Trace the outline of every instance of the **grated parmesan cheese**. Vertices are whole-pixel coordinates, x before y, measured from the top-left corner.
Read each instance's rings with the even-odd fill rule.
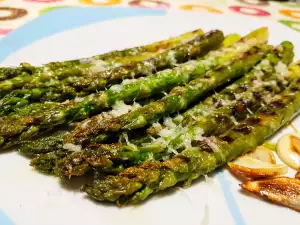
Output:
[[[112,86],[108,89],[112,91],[113,91],[117,93],[120,93],[122,89],[122,86],[118,84]]]
[[[239,100],[243,95],[243,93],[238,93],[234,94],[236,100]]]
[[[137,103],[132,104],[134,105],[127,105],[123,102],[125,101],[118,101],[111,107],[113,108],[109,113],[111,116],[116,117],[120,116],[127,113],[140,107],[141,106]]]
[[[283,51],[283,47],[284,46],[280,45],[276,47],[278,48],[277,49],[281,52]]]
[[[156,122],[157,123],[153,123],[152,126],[157,130],[163,129],[162,128],[162,127],[160,123]]]
[[[143,68],[139,68],[139,71],[144,74],[151,75],[154,70],[155,72],[156,67],[153,65],[154,64],[147,61],[144,61],[143,63],[145,67],[143,70]]]
[[[84,99],[85,98],[77,97],[73,100],[76,102],[82,102]]]
[[[252,115],[254,113],[248,108],[245,109]]]
[[[265,66],[269,66],[270,64],[269,60],[265,59],[261,61],[261,65]]]
[[[169,157],[171,156],[167,155],[162,157],[163,161],[169,160],[171,158]]]
[[[202,136],[204,133],[203,129],[202,129],[198,127],[196,127],[195,129],[194,127],[193,133],[194,137],[193,135],[194,140],[201,141],[205,138]]]
[[[239,124],[235,118],[236,117],[232,116],[230,118],[234,125],[238,125]]]
[[[164,119],[164,125],[168,127],[169,128],[175,128],[178,126],[172,121],[174,120],[170,117],[168,117]]]
[[[168,151],[174,153],[176,155],[178,155],[178,153],[174,148],[170,147],[168,147]]]
[[[134,82],[138,80],[136,79],[124,79],[121,84],[122,85],[126,85]]]
[[[129,139],[127,133],[124,133],[123,135],[125,139],[125,141],[127,145],[131,144],[129,141]]]
[[[180,113],[179,115],[177,115],[174,119],[174,121],[176,121],[180,123],[182,122],[184,118],[183,117]]]
[[[167,61],[172,65],[176,65],[177,61],[175,55],[175,51],[172,51],[172,50],[168,52]]]
[[[266,94],[268,95],[264,95],[263,98],[264,102],[268,104],[272,101],[272,95],[270,94]]]
[[[88,120],[84,121],[82,125],[81,124],[81,128],[85,129],[89,123],[90,122],[89,118]]]
[[[260,80],[254,80],[253,83],[253,87],[256,88],[261,87],[264,83]]]
[[[95,73],[104,71],[108,69],[109,68],[109,64],[106,62],[102,60],[94,60],[90,63],[92,63],[92,66],[90,68],[91,72]]]
[[[80,145],[76,145],[69,143],[67,143],[63,145],[63,148],[74,152],[80,152],[81,150],[81,146]]]
[[[174,130],[166,128],[162,129],[161,129],[158,134],[159,136],[167,138],[168,137],[172,137],[174,132]]]
[[[206,138],[205,139],[205,140],[207,144],[214,152],[218,152],[219,150],[219,148],[217,144],[214,144],[216,143],[212,140],[213,139],[208,137]]]
[[[183,145],[185,149],[191,148],[192,146],[192,135],[188,133],[182,135]]]
[[[197,67],[198,63],[198,62],[194,60],[192,60],[188,61],[187,63],[185,63],[183,68],[187,70],[193,70]],[[178,67],[177,69],[179,69]]]
[[[282,75],[287,75],[288,73],[288,69],[286,65],[287,64],[285,64],[280,61],[279,61],[277,65],[276,64],[275,69],[276,73],[278,73]]]
[[[79,60],[80,64],[87,64],[91,63],[92,59],[90,58],[84,58]]]
[[[91,94],[88,96],[88,100],[91,101],[94,99],[95,94]]]

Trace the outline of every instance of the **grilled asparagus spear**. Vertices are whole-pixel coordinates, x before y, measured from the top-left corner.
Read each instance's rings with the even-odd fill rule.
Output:
[[[30,74],[32,74],[31,65],[30,65],[26,63],[22,63],[20,67],[16,68],[4,67],[0,68],[0,81],[1,81],[15,77],[20,75],[23,76]]]
[[[181,114],[172,118],[171,121],[177,125],[185,126],[191,123],[200,116],[208,115],[212,112],[217,108],[225,105],[232,102],[234,100],[240,98],[247,89],[252,86],[259,86],[263,83],[260,82],[269,76],[262,76],[261,69],[265,75],[274,73],[276,67],[281,67],[285,65],[289,65],[292,61],[294,56],[293,49],[293,44],[287,41],[284,41],[270,52],[265,59],[260,62],[255,69],[248,73],[237,81],[222,90],[222,91],[207,98],[200,103],[194,106],[190,109]],[[148,134],[155,135],[163,128],[163,124],[168,121],[165,121],[161,124],[156,124],[148,128],[147,131]],[[258,91],[255,95],[261,95]],[[168,116],[167,120],[170,120]]]
[[[84,154],[80,153],[75,153],[71,156],[66,158],[60,162],[60,166],[57,167],[56,172],[60,175],[81,175],[86,172],[90,168],[89,164],[94,166],[95,164],[92,159],[100,161],[100,156],[107,164],[111,159],[114,161],[122,161],[122,163],[127,162],[131,160],[130,164],[135,164],[140,163],[148,158],[155,157],[156,159],[160,159],[163,157],[169,156],[169,153],[165,154],[159,154],[153,155],[152,152],[125,152],[128,151],[123,149],[112,144],[114,151],[107,151],[110,149],[109,145],[99,145],[92,147],[97,149],[95,150],[84,151]],[[270,61],[273,67],[281,58],[283,62],[288,63],[292,60],[293,56],[293,47],[289,42],[284,42],[270,53],[266,59]],[[40,170],[44,171],[43,166],[43,162],[47,171],[49,170],[48,165],[54,162],[48,163],[47,160],[49,158],[47,154],[38,156],[32,163],[32,167],[33,166]],[[35,154],[39,153],[48,152],[47,150],[55,151],[58,149],[51,149],[52,144],[50,141],[50,148],[45,147],[46,151],[41,151],[41,149],[34,147],[37,146],[43,145],[48,141],[42,139],[36,144],[32,143],[27,146],[22,152],[27,151],[27,149],[32,149],[31,153]],[[246,75],[247,79],[242,78],[239,82],[234,82],[237,84],[242,83],[245,85],[249,83],[245,81],[252,80],[261,79],[262,75],[257,73],[251,73]],[[262,69],[266,72],[273,72],[271,65],[263,66],[263,63],[261,63]],[[114,165],[114,168],[108,168],[107,171],[116,171],[116,165]],[[141,143],[145,141],[145,139],[139,139]],[[231,92],[235,92],[234,91],[231,86],[230,88]],[[66,151],[62,147],[60,151]],[[88,162],[84,159],[89,159],[90,162]],[[66,173],[64,168],[68,168]],[[62,140],[58,140],[60,144]],[[102,168],[105,164],[102,163]],[[97,164],[98,168],[101,165]],[[131,142],[135,143],[133,139]],[[124,167],[123,164],[119,166]],[[150,140],[146,137],[147,141]],[[257,74],[257,77],[253,76]],[[240,89],[237,86],[236,89]]]
[[[135,56],[146,52],[155,53],[155,52],[164,50],[176,47],[177,46],[187,42],[199,35],[203,35],[203,31],[200,29],[198,29],[193,31],[184,33],[178,36],[172,37],[168,39],[161,41],[155,42],[147,45],[130,48],[128,48],[123,50],[119,50],[113,51],[92,57],[93,59],[98,60],[109,60],[117,58],[121,58],[129,56]]]
[[[58,135],[50,136],[42,138],[38,140],[29,141],[25,141],[21,143],[17,150],[26,156],[31,157],[35,156],[39,154],[51,152],[58,150],[63,150],[63,138],[64,134],[60,134]]]
[[[267,40],[268,33],[266,29],[260,29],[250,33],[239,42],[232,47],[213,52],[203,59],[198,61],[191,61],[175,68],[176,69],[162,71],[148,77],[139,79],[133,83],[120,85],[121,86],[114,85],[109,90],[90,95],[86,97],[81,101],[74,100],[67,103],[60,103],[48,102],[44,104],[35,103],[22,108],[9,116],[0,119],[2,124],[0,128],[0,143],[9,142],[9,145],[17,143],[18,141],[28,139],[45,129],[50,129],[60,124],[73,120],[82,120],[103,110],[110,107],[118,100],[123,100],[126,102],[131,102],[136,99],[142,99],[161,92],[170,90],[172,87],[183,84],[192,79],[202,74],[206,71],[224,63],[252,47]]]
[[[59,161],[56,170],[57,175],[76,176],[81,176],[93,166],[98,167],[118,167],[120,163],[124,163],[139,164],[145,160],[154,159],[159,160],[170,156],[186,145],[191,145],[190,141],[193,134],[188,132],[188,127],[181,124],[177,124],[166,120],[167,127],[158,133],[162,136],[158,139],[150,138],[146,142],[145,137],[140,146],[128,142],[115,148],[108,150],[110,148],[102,149],[102,145],[98,145],[96,149],[88,148],[81,152],[76,152]],[[248,90],[241,94],[237,100],[233,99],[223,106],[218,107],[210,113],[204,116],[197,115],[193,124],[197,126],[198,130],[201,129],[202,136],[208,136],[212,134],[220,134],[224,132],[244,118],[257,110],[262,105],[267,103],[271,95],[282,92],[286,87],[294,78],[292,75],[284,77],[281,73],[276,72],[274,68],[282,63],[275,52],[276,48],[271,55],[271,52],[266,58],[270,60],[268,64],[263,61],[250,72],[246,75],[252,82],[259,81],[260,85],[248,86]],[[288,47],[289,51],[282,59],[288,64],[291,62],[292,51],[293,47],[287,42],[284,46]],[[241,82],[237,81],[234,85]],[[265,99],[263,96],[269,96]],[[231,88],[232,87],[228,87],[224,90]]]
[[[56,77],[51,75],[46,78],[51,80],[46,82],[44,77],[38,77],[30,76],[31,80],[30,82],[24,85],[22,89],[14,90],[0,100],[0,116],[5,115],[16,109],[32,102],[57,101],[63,101],[67,99],[72,99],[76,97],[85,96],[92,92],[95,92],[103,89],[112,83],[117,83],[123,79],[149,75],[153,72],[168,67],[173,67],[177,64],[203,55],[212,49],[218,48],[223,39],[223,34],[219,31],[215,31],[202,36],[200,36],[186,44],[179,46],[175,48],[158,54],[146,60],[140,61],[115,68],[102,71],[103,68],[97,69],[98,66],[85,68],[86,71],[78,72],[83,76],[70,76],[62,80],[57,80]],[[72,66],[71,70],[75,73],[76,68]],[[11,83],[8,80],[3,83]]]
[[[0,68],[0,81],[8,79],[21,75],[21,76],[30,75],[37,72],[38,73],[45,69],[50,71],[61,68],[66,68],[78,65],[82,63],[91,62],[97,60],[101,60],[110,61],[110,65],[115,63],[120,64],[128,64],[132,62],[139,61],[148,58],[152,55],[159,51],[170,49],[187,42],[191,40],[200,35],[204,35],[202,29],[198,29],[193,31],[184,33],[178,36],[172,37],[168,39],[161,41],[142,46],[130,48],[122,50],[113,51],[88,58],[71,60],[62,62],[52,62],[47,64],[42,67],[34,67],[27,63],[21,63],[21,66],[16,68]]]
[[[23,154],[28,157],[33,157],[39,154],[41,154],[56,151],[61,151],[59,150],[65,151],[63,148],[64,143],[63,140],[64,135],[69,131],[64,130],[66,131],[59,130],[59,134],[53,134],[50,136],[43,137],[39,139],[35,140],[26,140],[21,142],[18,147],[17,150]],[[112,118],[130,111],[141,106],[140,103],[143,104],[143,102],[138,103],[136,102],[132,105],[127,105],[123,103],[125,102],[118,102],[113,108],[113,110],[106,112],[101,113],[102,116],[106,118]],[[68,130],[72,130],[74,126],[73,124],[72,126],[68,128]],[[148,102],[147,100],[145,104]]]
[[[40,155],[37,156],[31,160],[30,165],[37,169],[39,171],[43,173],[49,174],[53,174],[53,168],[55,168],[57,160],[58,160],[61,158],[65,157],[70,154],[70,152],[66,150],[64,151],[58,150],[60,151],[53,151]]]
[[[55,87],[45,88],[20,89],[14,91],[6,95],[0,101],[0,117],[5,116],[11,113],[15,112],[19,109],[34,102],[44,102],[51,101],[60,102],[76,98],[80,99],[91,93],[77,90],[73,87],[69,86],[61,86],[61,89]]]
[[[245,120],[242,124],[237,125],[224,134],[214,138],[214,136],[206,138],[192,148],[186,149],[183,152],[168,160],[163,162],[154,162],[146,163],[138,167],[127,168],[117,176],[109,176],[100,180],[96,180],[90,185],[85,185],[82,189],[93,198],[100,201],[109,201],[116,202],[120,205],[127,203],[137,203],[143,201],[151,194],[164,190],[173,186],[180,182],[184,182],[187,186],[195,179],[202,175],[212,171],[226,163],[247,152],[259,145],[267,138],[298,114],[300,109],[300,96],[299,83],[299,79],[294,83],[287,90],[273,98],[271,102],[260,110],[254,115]]]
[[[223,33],[220,31],[216,30],[200,36],[195,37],[195,38],[187,43],[165,51],[156,54],[151,58],[135,62],[121,66],[115,66],[118,62],[113,62],[114,67],[110,69],[109,63],[101,61],[94,61],[69,67],[63,67],[53,70],[49,70],[47,67],[35,72],[35,76],[18,76],[11,79],[0,82],[0,92],[8,93],[15,89],[23,87],[26,88],[33,88],[54,86],[58,88],[66,83],[72,83],[77,86],[86,84],[91,89],[95,90],[104,88],[107,84],[116,80],[120,80],[133,77],[146,76],[152,73],[153,71],[170,66],[178,62],[179,63],[194,57],[202,56],[210,50],[218,47],[222,42],[224,38]],[[86,80],[93,81],[93,84],[88,83],[80,84]],[[61,82],[57,81],[66,78]]]
[[[18,148],[18,149],[21,153],[31,157],[38,154],[41,154],[62,149],[63,143],[63,135],[57,135],[59,136],[42,138],[41,139],[28,141],[23,141]],[[240,40],[240,36],[235,34],[231,34],[227,36],[226,36],[224,41],[222,45],[224,47],[229,47],[233,45],[238,41]],[[245,36],[244,39],[246,39]]]
[[[207,93],[233,79],[240,77],[246,73],[256,64],[262,59],[269,50],[269,46],[264,46],[258,47],[254,47],[249,51],[234,59],[228,64],[218,68],[216,71],[213,71],[190,82],[184,86],[174,88],[170,93],[160,100],[156,101],[116,118],[105,120],[99,120],[97,116],[90,119],[91,123],[86,126],[78,126],[73,133],[73,137],[79,137],[80,139],[91,134],[106,132],[118,132],[124,130],[132,130],[144,127],[150,123],[156,122],[157,120],[170,114],[184,109],[192,103],[198,100]]]

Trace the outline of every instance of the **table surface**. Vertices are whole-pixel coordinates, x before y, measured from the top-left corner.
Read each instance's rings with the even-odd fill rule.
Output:
[[[67,7],[104,7],[111,6],[138,7],[158,9],[176,9],[188,11],[208,12],[215,14],[225,14],[230,13],[237,14],[244,16],[275,20],[295,30],[300,31],[300,3],[290,2],[261,1],[257,0],[156,0],[75,0],[0,0],[0,38],[1,38],[23,25],[48,12],[54,10]]]

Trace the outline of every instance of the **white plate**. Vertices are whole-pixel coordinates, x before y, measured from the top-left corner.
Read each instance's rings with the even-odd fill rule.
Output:
[[[113,205],[94,202],[80,192],[76,181],[65,184],[55,177],[40,174],[29,167],[29,160],[14,152],[9,153],[0,154],[0,207],[15,224],[26,225],[61,225],[65,224],[80,225],[86,224],[101,225],[202,225],[248,224],[256,225],[260,224],[265,225],[299,224],[300,214],[286,208],[274,205],[250,196],[240,193],[239,182],[226,171],[220,171],[208,176],[212,178],[207,182],[201,179],[186,190],[178,189],[170,193],[153,197],[143,204],[133,207],[127,207],[120,209]],[[270,44],[278,44],[285,39],[294,42],[297,59],[300,55],[300,34],[278,23],[245,17],[204,14],[170,12],[163,16],[151,16],[117,19],[69,30],[37,41],[21,49],[7,57],[1,64],[16,65],[22,61],[26,61],[38,64],[50,61],[82,57],[88,56],[111,50],[144,44],[178,34],[193,29],[202,28],[206,31],[213,29],[222,29],[226,34],[234,32],[243,35],[261,26],[268,26],[270,33]],[[295,126],[300,128],[300,120],[294,122]],[[286,128],[283,132],[288,132],[290,128]]]

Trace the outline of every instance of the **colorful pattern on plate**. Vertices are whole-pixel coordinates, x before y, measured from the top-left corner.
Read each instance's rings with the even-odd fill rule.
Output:
[[[188,11],[195,11],[218,14],[224,14],[228,13],[237,14],[243,16],[248,16],[275,20],[295,30],[299,31],[300,11],[300,3],[288,2],[272,2],[256,0],[200,0],[196,1],[192,0],[0,0],[1,4],[0,11],[0,17],[1,25],[0,38],[31,20],[47,12],[66,7],[96,7],[119,6],[123,6],[158,9],[178,9]]]

